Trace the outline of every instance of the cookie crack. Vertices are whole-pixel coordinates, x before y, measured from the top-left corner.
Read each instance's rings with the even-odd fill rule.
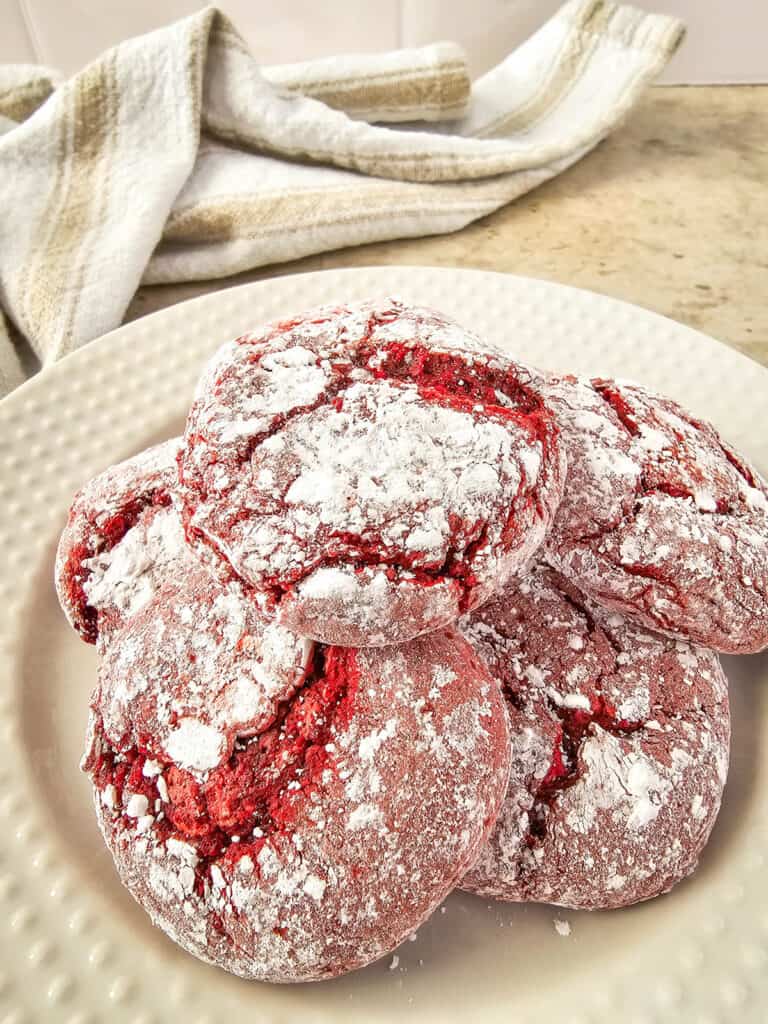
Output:
[[[66,558],[61,576],[66,582],[67,596],[71,607],[78,609],[78,616],[72,625],[84,641],[95,645],[98,638],[98,610],[89,603],[85,588],[93,572],[85,566],[86,561],[114,548],[137,523],[144,511],[151,507],[166,507],[172,503],[171,493],[164,484],[126,501],[118,511],[101,522],[97,522],[98,513],[88,512],[85,517],[89,530],[89,539],[73,546]]]
[[[317,571],[342,565],[356,571],[362,571],[367,568],[380,568],[389,581],[408,582],[423,586],[431,586],[443,583],[453,583],[460,589],[459,612],[466,612],[470,594],[477,581],[470,567],[470,563],[477,553],[487,542],[489,522],[480,520],[473,530],[474,537],[464,548],[448,548],[443,562],[435,566],[414,566],[418,551],[409,557],[403,553],[388,554],[376,545],[375,539],[366,540],[355,534],[342,537],[347,549],[335,556],[326,554],[292,574],[268,581],[266,587],[275,606]]]
[[[211,868],[225,857],[234,862],[248,854],[256,865],[259,852],[275,833],[291,833],[302,803],[318,789],[334,755],[328,750],[336,733],[350,725],[360,675],[354,649],[315,646],[311,667],[301,687],[278,707],[274,719],[255,735],[237,739],[228,759],[207,773],[196,773],[182,768],[149,748],[144,737],[127,737],[115,743],[107,734],[100,718],[96,740],[82,765],[100,795],[111,785],[114,806],[120,808],[127,825],[133,818],[126,813],[125,793],[146,800],[155,837],[162,842],[174,839],[191,845],[197,853],[196,884],[202,888],[210,878]],[[161,769],[144,774],[148,760]]]
[[[583,779],[589,771],[582,762],[582,750],[587,739],[594,735],[596,727],[613,736],[626,737],[642,730],[647,723],[647,719],[636,721],[619,719],[615,708],[599,691],[590,698],[590,710],[570,709],[558,705],[549,698],[545,698],[551,714],[559,720],[558,733],[552,759],[548,771],[534,790],[523,842],[529,847],[541,844],[547,836],[547,819],[549,810],[560,794]]]

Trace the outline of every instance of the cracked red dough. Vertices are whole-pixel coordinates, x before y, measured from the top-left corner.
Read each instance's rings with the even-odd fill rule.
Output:
[[[620,907],[664,893],[694,869],[718,813],[727,771],[730,729],[726,679],[715,653],[635,627],[617,613],[600,609],[557,573],[541,564],[462,622],[465,634],[500,682],[511,710],[512,787],[495,829],[477,864],[462,882],[462,887],[483,895],[516,901],[534,901],[587,909]]]
[[[328,978],[362,966],[390,951],[424,920],[475,860],[503,801],[509,766],[509,744],[503,700],[487,670],[460,635],[444,629],[403,646],[361,650],[306,644],[276,624],[262,626],[236,583],[217,591],[207,576],[198,587],[192,576],[162,588],[107,647],[94,700],[84,768],[92,776],[98,819],[122,880],[156,923],[190,953],[246,978],[286,982]]]
[[[647,626],[724,652],[748,653],[768,646],[768,486],[740,455],[734,452],[708,423],[695,419],[673,402],[635,385],[606,380],[579,380],[567,377],[550,379],[544,394],[556,412],[568,458],[568,484],[546,545],[547,559],[603,605],[620,610]]]
[[[205,371],[189,416],[180,463],[184,514],[189,538],[216,553],[254,592],[266,613],[294,631],[328,642],[366,646],[400,642],[442,626],[489,597],[540,546],[562,492],[564,464],[555,426],[531,372],[499,354],[484,353],[477,338],[431,310],[409,308],[394,300],[318,310],[290,321],[273,324],[224,346]]]
[[[56,562],[56,585],[61,605],[71,625],[86,642],[106,641],[118,626],[147,603],[178,560],[192,561],[178,513],[172,503],[172,494],[177,485],[176,457],[180,440],[174,439],[149,449],[130,459],[111,467],[88,483],[75,497],[58,548]]]

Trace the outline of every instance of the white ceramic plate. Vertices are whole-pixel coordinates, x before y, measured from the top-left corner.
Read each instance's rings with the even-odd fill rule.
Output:
[[[66,359],[0,404],[0,1024],[165,1024],[182,1019],[185,1024],[349,1024],[487,1022],[546,1024],[765,1021],[768,1008],[768,888],[765,871],[768,854],[768,658],[727,659],[734,716],[732,769],[721,816],[697,873],[667,896],[622,912],[575,913],[544,907],[494,904],[457,894],[391,959],[334,982],[287,987],[244,982],[188,957],[159,932],[119,884],[91,813],[89,785],[78,769],[89,691],[94,681],[96,655],[67,628],[51,587],[54,547],[73,493],[91,474],[179,430],[198,374],[207,356],[223,341],[271,317],[288,315],[318,303],[396,293],[411,301],[437,306],[528,361],[547,367],[635,378],[682,401],[696,413],[711,419],[764,470],[768,469],[768,371],[700,334],[635,307],[557,285],[490,273],[416,268],[378,268],[293,276],[218,292],[128,325]],[[569,921],[570,936],[558,935],[554,919]]]

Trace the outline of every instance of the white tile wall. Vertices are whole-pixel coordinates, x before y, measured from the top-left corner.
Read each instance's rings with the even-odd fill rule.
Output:
[[[0,62],[28,63],[40,62],[27,27],[19,0],[0,0]]]
[[[681,83],[747,83],[768,82],[768,3],[764,0],[657,0],[657,5],[643,0],[636,5],[651,10],[657,9],[680,16],[689,26],[686,41],[667,69],[664,77],[666,81]]]
[[[439,37],[455,39],[466,49],[473,75],[481,73],[499,62],[561,6],[563,0],[447,0],[401,0],[403,45],[422,45]]]
[[[221,0],[220,5],[232,18],[263,62],[282,62],[347,51],[372,51],[448,38],[460,42],[468,52],[473,72],[478,73],[500,60],[554,11],[561,0],[365,0],[281,0]],[[37,60],[70,74],[111,44],[197,10],[205,0],[0,0],[0,61],[23,62]],[[689,26],[688,40],[664,76],[667,82],[768,82],[768,1],[752,0],[634,0],[638,6],[680,14]]]
[[[276,63],[361,49],[379,50],[397,47],[399,37],[399,12],[397,0],[385,0],[363,5],[357,0],[332,0],[333,14],[329,14],[329,5],[312,0],[285,0],[281,4],[268,0],[219,0],[217,5],[229,15],[262,61]],[[68,73],[74,72],[105,49],[121,40],[153,29],[205,7],[206,0],[36,0],[0,0],[0,26],[6,10],[22,5],[37,36],[39,59]],[[0,59],[9,59],[4,52],[5,46],[0,40]]]

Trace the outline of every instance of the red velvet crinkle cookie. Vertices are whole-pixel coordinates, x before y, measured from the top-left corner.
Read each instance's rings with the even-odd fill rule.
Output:
[[[180,439],[174,439],[149,449],[130,459],[111,467],[88,483],[75,497],[58,548],[56,562],[56,586],[61,605],[71,625],[86,642],[95,643],[100,636],[104,640],[128,617],[147,604],[176,561],[191,559],[178,512],[172,505],[172,495],[177,486],[176,458]]]
[[[723,652],[750,653],[768,646],[768,484],[722,440],[711,425],[691,416],[675,403],[630,383],[552,377],[545,389],[546,399],[556,412],[568,458],[568,480],[565,494],[546,544],[546,558],[600,603],[621,611],[646,626]]]
[[[539,563],[526,578],[516,582],[462,622],[462,630],[502,685],[511,712],[512,778],[515,783],[495,829],[477,863],[463,881],[461,887],[482,895],[515,901],[534,901],[586,909],[621,907],[666,892],[694,869],[718,813],[727,771],[730,729],[727,682],[715,653],[635,627],[617,613],[600,609],[557,573]],[[530,787],[527,802],[522,792],[522,782]]]
[[[182,580],[161,590],[107,648],[94,701],[84,767],[92,777],[98,820],[123,882],[156,923],[190,953],[243,977],[281,982],[325,979],[357,968],[390,951],[426,918],[476,859],[503,801],[509,767],[509,742],[501,692],[466,642],[455,631],[442,630],[403,646],[364,650],[304,644],[278,625],[261,626],[231,588],[225,588],[205,606],[203,588]]]
[[[401,642],[444,625],[489,597],[540,546],[560,497],[565,469],[554,422],[531,372],[499,354],[482,353],[479,340],[439,314],[390,301],[316,310],[294,320],[273,324],[225,345],[205,371],[189,416],[180,462],[184,516],[190,540],[213,551],[253,592],[267,614],[294,631],[326,642],[365,646]]]

